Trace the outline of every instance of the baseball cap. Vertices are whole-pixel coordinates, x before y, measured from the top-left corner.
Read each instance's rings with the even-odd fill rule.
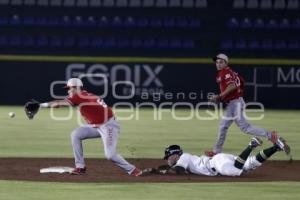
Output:
[[[68,80],[67,83],[67,85],[63,88],[78,87],[83,87],[83,84],[81,80],[77,78],[72,78]]]
[[[214,63],[217,59],[222,59],[226,61],[227,64],[229,60],[227,55],[226,55],[222,53],[218,54],[217,56],[213,57],[213,59]]]
[[[183,152],[180,146],[178,145],[171,145],[165,149],[165,154],[164,158],[165,160],[169,158],[171,156],[175,154],[182,155]]]

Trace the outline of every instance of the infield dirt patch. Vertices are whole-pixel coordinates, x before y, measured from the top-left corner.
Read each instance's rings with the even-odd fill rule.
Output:
[[[0,180],[19,180],[32,181],[55,182],[134,182],[243,182],[266,181],[300,181],[300,161],[294,161],[290,163],[287,161],[267,161],[264,165],[257,169],[250,172],[246,173],[239,177],[228,177],[222,176],[212,177],[196,175],[186,175],[182,176],[174,175],[151,175],[140,177],[134,177],[130,176],[114,165],[109,161],[101,159],[86,159],[87,171],[85,175],[56,174],[52,173],[46,174],[40,174],[40,169],[42,168],[58,166],[67,166],[72,167],[74,166],[73,159],[69,158],[0,158]],[[141,169],[151,167],[156,167],[164,163],[163,160],[153,159],[127,159]]]

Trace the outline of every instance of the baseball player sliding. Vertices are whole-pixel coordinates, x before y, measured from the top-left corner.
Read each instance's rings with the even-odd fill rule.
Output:
[[[278,139],[276,143],[272,146],[261,151],[255,156],[250,156],[252,150],[258,146],[262,146],[262,142],[259,138],[254,137],[250,141],[249,145],[244,149],[239,156],[235,156],[231,154],[220,153],[212,157],[206,156],[207,155],[200,156],[192,155],[188,153],[183,153],[183,151],[179,145],[171,145],[165,149],[165,154],[164,158],[168,164],[165,166],[161,166],[156,169],[152,168],[144,169],[144,175],[149,174],[165,174],[169,173],[184,174],[194,174],[210,176],[224,175],[225,176],[239,176],[243,173],[261,166],[263,162],[264,162],[275,153],[278,151],[283,151],[285,146],[284,142],[282,138]]]
[[[216,80],[219,85],[220,90],[220,94],[212,96],[209,101],[216,103],[221,101],[226,105],[226,109],[225,114],[220,123],[219,127],[219,131],[217,141],[212,151],[205,151],[206,155],[212,156],[218,153],[222,152],[222,148],[225,141],[228,129],[233,122],[240,128],[242,132],[256,136],[264,137],[271,141],[274,144],[281,139],[275,131],[270,132],[258,127],[256,127],[248,123],[244,115],[245,102],[243,98],[244,90],[244,79],[237,73],[231,69],[228,65],[229,58],[224,54],[219,54],[212,59],[215,63],[218,71],[217,75]],[[286,154],[290,154],[290,148],[281,137],[284,145],[283,149]]]
[[[143,172],[125,160],[121,155],[117,154],[117,143],[120,129],[120,125],[110,107],[107,106],[103,100],[94,94],[83,90],[83,84],[81,80],[76,78],[69,79],[65,88],[68,88],[68,97],[62,100],[56,100],[44,103],[39,103],[36,101],[32,100],[26,103],[25,108],[26,114],[31,120],[38,111],[40,107],[45,108],[55,108],[65,106],[78,106],[81,114],[87,123],[88,124],[77,128],[71,133],[71,139],[75,161],[75,168],[71,174],[78,175],[86,173],[86,167],[83,155],[82,140],[94,138],[101,138],[103,142],[104,146],[105,157],[111,161],[129,174],[135,176],[140,176]]]

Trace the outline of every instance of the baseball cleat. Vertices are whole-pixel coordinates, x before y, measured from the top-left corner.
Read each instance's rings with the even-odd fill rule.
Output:
[[[283,151],[288,155],[289,155],[291,150],[289,145],[286,143],[285,139],[284,139],[281,137],[279,137],[276,142],[275,145],[282,151]]]
[[[276,143],[278,139],[278,135],[276,131],[272,131],[271,134],[271,136],[270,140],[273,144],[277,144]]]
[[[264,142],[260,139],[256,137],[252,137],[254,138],[251,138],[249,145],[251,148],[256,148],[257,146],[261,146],[263,143]]]
[[[132,176],[138,177],[136,176],[141,176],[143,172],[141,172],[143,171],[137,168],[136,168],[129,174]]]
[[[72,175],[82,175],[86,173],[86,167],[82,168],[76,168],[72,171],[69,173]]]

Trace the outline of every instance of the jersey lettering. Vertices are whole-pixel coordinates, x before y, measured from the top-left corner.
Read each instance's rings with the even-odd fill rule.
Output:
[[[103,99],[98,98],[97,100],[97,104],[98,103],[105,108],[107,108],[108,107],[106,103],[105,103]]]

